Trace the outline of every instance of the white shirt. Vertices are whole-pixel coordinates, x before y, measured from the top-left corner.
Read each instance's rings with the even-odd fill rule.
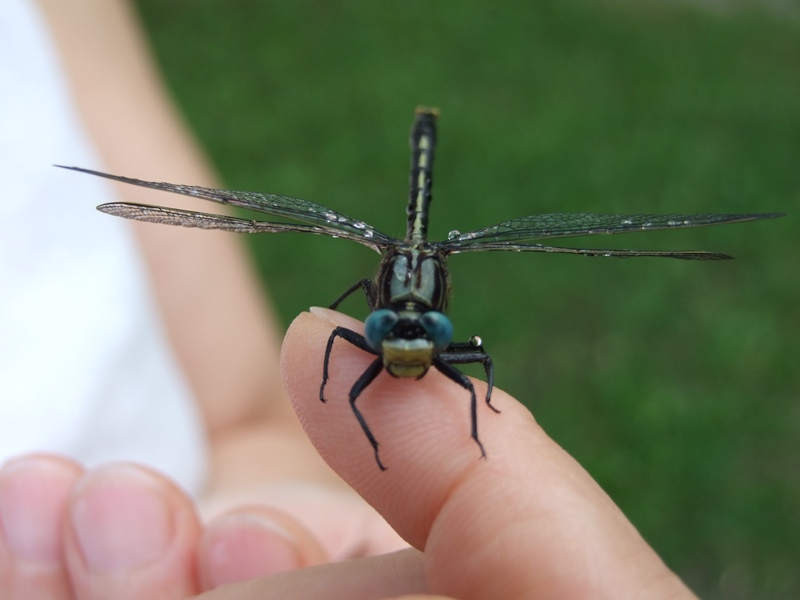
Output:
[[[200,490],[206,467],[206,442],[197,407],[169,346],[132,235],[124,221],[95,211],[96,204],[115,200],[111,187],[102,179],[54,168],[53,163],[101,169],[75,111],[50,38],[35,5],[28,0],[1,0],[0,5],[0,462],[19,453],[42,451],[62,453],[91,466],[110,460],[134,460],[162,470],[193,494]]]

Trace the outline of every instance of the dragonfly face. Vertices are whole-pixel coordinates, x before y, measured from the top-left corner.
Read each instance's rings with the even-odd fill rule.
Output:
[[[433,354],[438,350],[433,342],[427,338],[426,333],[420,324],[420,314],[415,312],[398,313],[385,309],[380,309],[390,315],[394,323],[391,329],[381,338],[375,338],[374,343],[370,337],[370,330],[366,329],[365,333],[371,347],[375,352],[383,357],[383,368],[394,377],[412,377],[418,379],[427,373],[433,361]],[[367,317],[367,321],[374,321],[382,316],[380,312],[376,311]],[[365,328],[372,324],[364,322]]]
[[[453,339],[453,329],[449,318],[441,312],[430,310],[424,312],[410,304],[406,309],[397,311],[384,308],[373,311],[365,322],[365,337],[371,349],[383,357],[384,368],[394,377],[403,378],[421,378],[431,366],[435,354],[445,351]]]
[[[446,241],[428,241],[427,235],[438,110],[419,108],[410,134],[411,164],[406,237],[402,240],[387,235],[365,223],[309,201],[273,194],[211,189],[194,186],[144,181],[76,167],[62,167],[138,186],[196,197],[293,220],[289,222],[260,221],[132,203],[110,203],[97,207],[103,212],[136,220],[174,225],[248,233],[271,233],[292,232],[324,235],[359,242],[384,256],[374,280],[360,280],[331,305],[333,309],[357,289],[364,289],[371,312],[365,323],[365,336],[341,326],[332,330],[324,354],[320,400],[325,401],[324,392],[329,376],[329,366],[334,343],[340,338],[377,357],[353,385],[349,393],[350,406],[374,452],[378,467],[385,469],[379,457],[377,441],[355,401],[384,369],[394,377],[421,378],[433,367],[470,394],[471,436],[485,458],[485,452],[478,436],[476,391],[471,381],[453,365],[471,363],[482,363],[487,377],[486,404],[497,413],[490,401],[493,387],[493,364],[477,335],[466,342],[452,342],[453,328],[445,313],[451,286],[445,260],[451,254],[479,251],[509,250],[519,252],[559,253],[623,258],[634,257],[657,257],[690,260],[721,260],[733,258],[727,255],[700,251],[652,251],[563,247],[540,243],[545,239],[693,227],[780,217],[783,213],[630,215],[575,213],[554,213],[522,217],[464,233],[453,231]]]

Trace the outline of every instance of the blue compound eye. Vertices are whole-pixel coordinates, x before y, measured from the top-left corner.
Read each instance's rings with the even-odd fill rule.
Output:
[[[399,319],[397,313],[388,309],[380,309],[371,313],[367,318],[365,322],[365,337],[371,348],[375,350],[380,350],[382,343],[396,323]]]
[[[448,317],[442,313],[435,311],[429,311],[420,316],[419,322],[433,343],[436,350],[443,350],[451,342],[453,335],[453,329],[452,324]]]

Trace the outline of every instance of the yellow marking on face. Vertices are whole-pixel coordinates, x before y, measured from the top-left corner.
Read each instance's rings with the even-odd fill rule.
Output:
[[[410,340],[400,339],[383,340],[381,347],[383,354],[384,367],[395,377],[406,378],[417,378],[425,374],[431,366],[434,349],[431,340],[419,339]]]

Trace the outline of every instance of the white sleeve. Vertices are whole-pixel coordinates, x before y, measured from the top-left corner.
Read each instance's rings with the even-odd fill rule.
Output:
[[[167,474],[193,494],[200,490],[206,470],[206,439],[197,406],[169,345],[132,235],[124,221],[95,211],[95,205],[116,199],[105,180],[58,169],[52,163],[98,168],[97,161],[78,120],[45,27],[32,2],[25,0],[0,1],[0,461],[24,452],[43,451],[62,453],[89,465],[111,460],[138,460]]]

